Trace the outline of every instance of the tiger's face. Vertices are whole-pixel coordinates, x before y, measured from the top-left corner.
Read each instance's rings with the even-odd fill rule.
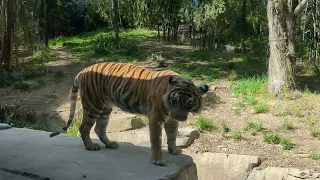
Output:
[[[194,83],[190,80],[182,77],[172,76],[169,79],[169,83],[172,87],[171,91],[170,91],[166,94],[163,96],[164,104],[170,117],[174,119],[179,121],[183,121],[187,120],[189,112],[190,113],[199,113],[201,110],[203,106],[203,102],[202,95],[204,95],[209,89],[208,85],[203,85],[198,87],[194,85]]]

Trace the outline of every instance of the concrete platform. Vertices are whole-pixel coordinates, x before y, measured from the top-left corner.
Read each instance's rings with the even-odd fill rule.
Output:
[[[164,156],[168,163],[166,167],[155,166],[150,163],[150,156],[151,152],[149,147],[141,147],[126,143],[120,143],[120,148],[115,150],[103,148],[99,151],[89,151],[85,150],[81,138],[72,137],[62,134],[53,138],[49,137],[49,132],[38,131],[26,129],[12,128],[4,130],[0,130],[0,180],[24,179],[71,180],[87,179],[90,180],[128,180],[147,180],[170,179],[179,179],[194,180],[198,179],[197,174],[196,167],[191,156],[183,155],[174,156],[165,151]],[[94,140],[97,142],[103,147],[99,140]]]

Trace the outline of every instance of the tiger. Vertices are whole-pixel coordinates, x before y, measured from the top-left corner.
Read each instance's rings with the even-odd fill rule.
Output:
[[[115,141],[109,140],[106,133],[109,117],[112,111],[113,107],[118,107],[123,111],[128,113],[144,115],[149,118],[149,136],[151,144],[151,163],[160,166],[166,166],[166,162],[163,158],[161,144],[162,146],[162,126],[167,136],[167,146],[169,154],[178,155],[182,153],[182,149],[176,146],[176,141],[179,121],[187,121],[189,113],[197,114],[203,109],[203,95],[209,91],[208,85],[196,86],[191,79],[186,78],[178,73],[170,70],[155,71],[144,67],[128,63],[114,62],[103,62],[94,64],[83,69],[75,76],[71,90],[71,101],[69,118],[67,122],[66,126],[57,131],[50,134],[51,138],[67,131],[73,120],[75,112],[77,96],[79,91],[83,112],[83,116],[79,131],[86,150],[95,151],[100,150],[100,145],[97,143],[93,143],[90,137],[90,132],[95,122],[96,124],[94,130],[97,135],[106,148],[115,149],[119,148],[119,144]]]

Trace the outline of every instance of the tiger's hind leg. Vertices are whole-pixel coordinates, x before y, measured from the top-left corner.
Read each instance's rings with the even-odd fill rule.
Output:
[[[90,137],[90,132],[92,128],[92,127],[97,119],[99,115],[94,113],[89,112],[89,111],[84,109],[83,112],[83,119],[79,129],[84,145],[87,150],[94,151],[100,150],[100,145],[92,142],[91,138]]]
[[[101,141],[105,144],[106,148],[115,149],[119,148],[119,147],[118,143],[114,141],[110,141],[107,137],[106,133],[106,129],[108,124],[110,115],[112,110],[112,108],[107,108],[103,110],[103,111],[98,118],[96,122],[95,131],[100,140]]]
[[[167,137],[168,150],[170,154],[177,155],[181,154],[182,152],[182,150],[178,147],[176,145],[176,141],[178,130],[178,121],[171,119],[169,119],[164,123],[164,127]]]

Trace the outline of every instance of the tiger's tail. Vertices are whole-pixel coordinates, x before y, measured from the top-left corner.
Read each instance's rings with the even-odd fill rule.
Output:
[[[75,112],[77,97],[78,92],[79,88],[78,82],[79,80],[80,75],[79,74],[75,77],[71,91],[71,98],[70,96],[71,101],[70,112],[68,121],[66,126],[57,131],[50,134],[50,136],[51,138],[67,131],[67,130],[71,124],[73,120]]]

